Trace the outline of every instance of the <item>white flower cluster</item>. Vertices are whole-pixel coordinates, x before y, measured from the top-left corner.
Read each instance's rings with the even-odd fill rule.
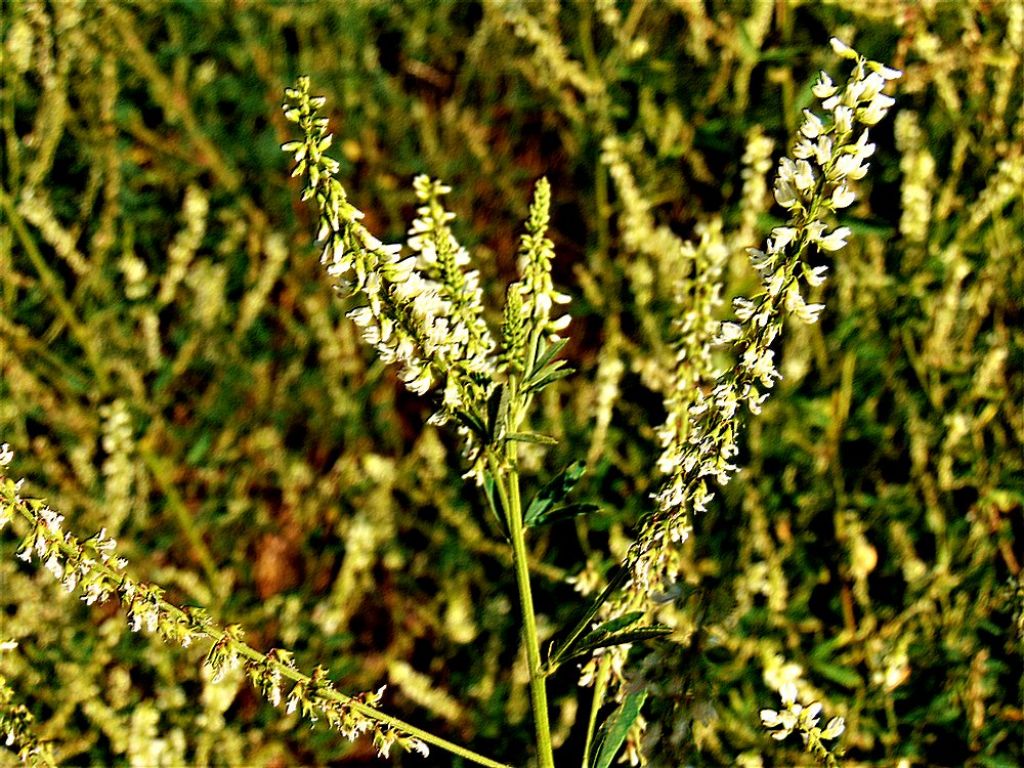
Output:
[[[59,581],[70,594],[82,583],[86,587],[82,600],[88,604],[105,600],[116,587],[116,582],[111,579],[95,579],[95,567],[97,563],[108,564],[118,572],[127,566],[125,559],[112,557],[117,542],[107,536],[105,528],[99,533],[79,545],[61,527],[64,517],[44,504],[34,509],[35,519],[35,529],[27,536],[16,556],[27,563],[32,561],[33,554],[43,561],[44,567]],[[76,557],[68,558],[66,552],[54,543],[66,541],[77,548]],[[6,521],[0,516],[0,527]]]
[[[453,217],[438,202],[448,188],[423,177],[417,181],[417,193],[423,204],[409,234],[415,255],[401,258],[401,244],[385,245],[358,222],[364,215],[347,202],[344,190],[334,175],[339,164],[323,153],[332,145],[326,119],[316,115],[325,102],[323,97],[310,98],[308,77],[286,91],[285,117],[303,130],[304,138],[284,144],[282,150],[293,153],[296,166],[292,176],[307,175],[303,200],[314,199],[319,210],[318,240],[324,241],[321,260],[339,288],[358,296],[366,303],[348,314],[361,329],[364,339],[375,347],[383,363],[400,365],[400,377],[410,390],[422,395],[438,384],[443,393],[443,404],[435,420],[444,421],[456,410],[478,410],[488,394],[479,382],[490,379],[496,364],[491,354],[494,344],[483,322],[477,273],[462,271],[469,257],[451,235],[446,223]]]
[[[443,304],[444,313],[431,329],[440,336],[437,342],[450,348],[446,358],[462,369],[464,375],[448,375],[444,392],[444,408],[433,417],[433,423],[443,423],[452,411],[462,406],[467,396],[461,389],[468,386],[474,390],[469,397],[474,400],[486,395],[486,383],[492,378],[496,365],[493,353],[496,345],[483,316],[484,309],[478,271],[464,269],[471,264],[470,254],[457,241],[447,224],[455,218],[455,214],[446,210],[441,203],[441,197],[451,191],[450,187],[425,175],[414,178],[413,187],[421,204],[409,230],[407,243],[416,254],[416,270],[433,288]]]
[[[206,232],[209,203],[206,195],[201,188],[190,184],[185,193],[182,212],[185,228],[177,234],[169,249],[168,256],[168,266],[162,280],[156,301],[162,306],[171,302],[179,285],[186,277]]]
[[[395,744],[399,744],[408,751],[417,753],[424,757],[429,757],[429,748],[425,742],[416,737],[402,736],[393,730],[384,729],[377,731],[374,735],[374,743],[378,752],[378,756],[386,759],[390,757],[390,751]]]
[[[423,274],[437,282],[446,299],[451,302],[463,345],[471,348],[470,339],[480,349],[471,349],[475,354],[472,359],[479,359],[481,352],[489,352],[496,346],[483,317],[482,290],[479,285],[479,274],[477,270],[464,271],[471,263],[470,254],[458,242],[448,226],[449,222],[455,219],[455,214],[446,210],[441,203],[441,197],[451,192],[451,188],[438,180],[431,180],[427,175],[418,175],[413,182],[414,190],[421,204],[408,232],[408,245],[417,255],[417,267]]]
[[[348,314],[385,364],[397,363],[401,380],[415,393],[438,392],[437,409],[429,421],[437,425],[454,419],[464,440],[464,454],[472,466],[467,475],[483,482],[482,463],[486,447],[517,431],[508,424],[522,415],[517,407],[494,415],[487,407],[501,379],[529,375],[525,398],[568,372],[546,355],[572,319],[555,311],[555,306],[570,302],[570,297],[554,289],[551,272],[555,247],[547,236],[551,194],[547,179],[538,180],[518,255],[520,279],[508,288],[500,351],[486,323],[478,272],[468,268],[472,260],[448,227],[454,216],[440,201],[451,189],[442,183],[420,175],[413,184],[420,206],[407,234],[412,255],[402,258],[400,245],[384,245],[358,222],[364,215],[347,202],[345,191],[335,176],[339,164],[324,154],[331,144],[326,119],[317,115],[325,101],[309,95],[309,79],[304,77],[286,91],[285,117],[303,130],[303,138],[283,144],[282,150],[292,153],[296,166],[292,176],[306,175],[303,200],[314,200],[319,213],[318,240],[324,242],[321,259],[337,286],[364,302]]]
[[[686,422],[684,430],[672,423],[675,443],[666,446],[661,468],[671,476],[657,496],[658,510],[650,517],[632,553],[633,572],[641,589],[654,585],[662,574],[651,580],[667,558],[663,550],[673,540],[685,538],[691,513],[702,511],[713,495],[708,481],[726,484],[737,468],[732,462],[738,451],[739,412],[742,405],[756,416],[776,380],[780,379],[772,344],[781,332],[786,313],[808,323],[815,322],[824,305],[806,303],[801,286],[818,287],[824,282],[827,266],[813,266],[805,260],[812,250],[826,254],[842,248],[851,233],[848,227],[829,228],[826,217],[852,204],[855,198],[849,183],[864,177],[875,146],[869,142],[869,127],[877,124],[894,102],[881,89],[901,73],[876,62],[868,61],[835,38],[832,47],[841,57],[855,61],[854,72],[842,90],[823,71],[813,89],[827,115],[824,119],[807,110],[792,156],[781,159],[774,189],[776,201],[790,212],[788,224],[774,228],[764,250],[747,249],[754,267],[761,273],[762,291],[752,298],[736,298],[733,303],[737,321],[720,324],[713,343],[729,345],[738,357],[734,367],[719,375],[709,387],[692,387],[693,397],[685,416],[671,416]]]
[[[806,706],[796,703],[797,691],[796,685],[790,682],[782,685],[779,692],[783,707],[782,710],[764,709],[759,712],[763,726],[769,729],[780,728],[771,734],[774,739],[783,740],[794,732],[799,732],[806,746],[824,749],[824,745],[820,744],[821,740],[831,740],[841,735],[845,729],[845,722],[843,717],[835,717],[830,720],[824,729],[818,728],[819,716],[823,707],[818,701]]]
[[[555,306],[567,304],[571,297],[554,289],[551,274],[551,263],[554,256],[554,246],[546,233],[550,219],[550,208],[551,192],[549,183],[545,177],[537,181],[525,232],[522,236],[519,252],[520,292],[523,302],[522,312],[528,323],[539,333],[547,334],[552,341],[558,341],[558,333],[566,329],[572,318],[567,314],[555,317],[551,316]]]
[[[665,504],[686,494],[686,481],[696,467],[697,457],[690,448],[689,437],[692,421],[691,407],[698,392],[716,378],[712,356],[712,344],[719,324],[714,318],[715,311],[721,305],[722,273],[728,262],[729,250],[723,238],[721,219],[697,226],[700,239],[699,244],[686,243],[681,252],[690,266],[685,276],[679,278],[674,291],[677,303],[683,312],[676,322],[676,365],[673,377],[673,389],[666,399],[667,417],[658,434],[663,450],[658,462],[659,469],[670,478],[658,497]],[[688,516],[677,515],[666,519],[667,527],[659,532],[660,540],[674,545],[684,541],[689,536],[690,524]],[[695,496],[693,501],[695,510],[702,511],[712,495],[705,489],[704,493]]]
[[[937,186],[935,161],[926,144],[927,138],[919,124],[917,115],[913,111],[903,110],[895,118],[895,135],[897,147],[902,153],[900,165],[902,175],[900,232],[908,243],[921,245],[927,243],[932,215],[932,198]]]
[[[616,136],[609,136],[602,139],[600,160],[607,168],[613,181],[621,210],[618,225],[623,245],[627,251],[648,256],[655,260],[664,258],[679,248],[679,240],[669,226],[656,224],[650,201],[645,198],[639,187],[627,157],[642,152],[642,143],[636,139],[628,143]]]
[[[122,597],[129,607],[128,616],[131,631],[138,632],[144,627],[148,633],[156,633],[160,625],[161,613],[160,593],[142,585],[137,585],[130,580],[126,579],[121,591]]]
[[[755,237],[758,216],[764,212],[768,196],[766,177],[771,170],[775,142],[764,134],[761,126],[755,126],[747,133],[747,143],[742,160],[743,164],[741,175],[743,182],[741,209],[741,219],[735,242],[748,243]]]
[[[586,100],[597,98],[606,90],[602,79],[590,76],[580,62],[570,56],[559,33],[540,22],[524,3],[512,2],[508,3],[496,3],[493,8],[503,15],[507,24],[511,25],[515,35],[532,46],[534,51],[533,59],[537,62],[526,74],[540,86],[545,87],[558,94],[567,112],[581,117],[576,101],[578,92]]]
[[[107,520],[113,530],[118,531],[132,511],[138,464],[135,455],[134,431],[131,416],[125,400],[119,398],[108,404],[100,406],[99,413],[102,418],[102,436],[101,443],[105,456],[102,464]]]

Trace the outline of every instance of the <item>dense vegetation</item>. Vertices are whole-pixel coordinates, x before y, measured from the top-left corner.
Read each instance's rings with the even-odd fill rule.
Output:
[[[464,458],[456,431],[426,424],[433,411],[365,343],[319,263],[316,216],[280,147],[297,133],[281,109],[284,90],[303,74],[326,99],[339,178],[367,228],[386,242],[401,242],[420,204],[411,180],[421,173],[445,180],[453,232],[472,254],[491,327],[499,328],[536,180],[549,179],[554,286],[571,297],[563,356],[577,372],[539,393],[531,427],[559,442],[518,448],[528,495],[573,461],[587,463],[571,499],[600,509],[537,529],[530,540],[533,595],[545,647],[626,554],[663,483],[661,428],[671,407],[685,297],[679,298],[679,253],[718,253],[724,292],[718,320],[760,284],[746,254],[788,217],[771,195],[773,167],[795,141],[820,70],[840,71],[832,35],[903,72],[856,202],[835,219],[852,232],[843,250],[813,254],[830,278],[807,299],[825,304],[817,324],[789,323],[773,347],[781,378],[758,416],[745,416],[735,476],[693,520],[693,534],[674,549],[675,582],[658,595],[651,617],[673,633],[632,647],[620,694],[646,690],[644,737],[627,754],[650,765],[811,766],[798,737],[773,741],[760,716],[787,682],[847,724],[838,742],[844,765],[1013,767],[1024,763],[1024,591],[1020,555],[1024,532],[1024,100],[1024,6],[1017,2],[564,2],[139,3],[8,0],[3,5],[0,110],[0,438],[16,455],[7,469],[83,540],[104,529],[135,578],[162,587],[170,603],[203,607],[220,626],[240,626],[254,649],[286,648],[306,673],[323,664],[340,692],[386,690],[381,709],[476,751],[520,764],[535,748],[513,560]],[[238,668],[215,677],[199,644],[182,650],[133,629],[116,603],[83,603],[36,561],[16,558],[29,525],[18,517],[0,533],[0,766],[26,759],[70,765],[379,765],[371,739],[349,741],[267,701]],[[556,764],[578,765],[593,695],[570,663],[547,680]],[[392,751],[394,765],[468,765],[436,749],[427,757]]]

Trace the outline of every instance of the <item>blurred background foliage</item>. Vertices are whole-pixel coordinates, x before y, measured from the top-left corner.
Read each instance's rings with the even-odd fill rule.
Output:
[[[635,685],[649,686],[647,758],[651,765],[807,765],[796,738],[776,744],[759,725],[758,709],[778,705],[770,682],[786,662],[798,664],[829,715],[845,715],[847,765],[1012,766],[1022,765],[1022,470],[1024,228],[1021,85],[1024,14],[1020,2],[684,0],[649,2],[97,2],[5,0],[1,19],[0,434],[18,451],[16,470],[85,537],[103,527],[118,539],[136,577],[162,585],[175,602],[207,606],[218,620],[243,624],[254,646],[292,648],[301,668],[328,665],[343,691],[388,685],[388,710],[486,753],[509,758],[528,752],[531,732],[509,557],[472,487],[465,486],[454,440],[424,423],[429,412],[362,346],[317,264],[310,211],[301,204],[279,145],[291,137],[280,110],[283,88],[304,73],[327,98],[344,185],[382,239],[400,240],[415,208],[410,179],[423,171],[451,183],[456,233],[474,253],[492,307],[500,307],[534,180],[552,180],[556,279],[574,298],[569,358],[580,373],[548,392],[536,425],[563,442],[531,459],[538,480],[577,457],[589,460],[582,496],[603,506],[586,524],[561,523],[535,541],[540,630],[550,636],[581,601],[564,578],[605,568],[624,550],[658,483],[656,436],[673,361],[671,280],[659,255],[719,216],[734,256],[729,294],[755,285],[742,248],[760,243],[778,216],[763,190],[744,195],[743,155],[758,125],[780,155],[789,145],[819,68],[841,75],[827,38],[836,34],[868,56],[904,70],[894,116],[873,133],[880,148],[846,223],[857,235],[832,263],[821,324],[792,330],[780,346],[783,381],[747,434],[742,473],[721,493],[681,555],[687,579],[665,597],[661,619],[678,629],[670,640],[633,653]],[[0,656],[1,673],[65,765],[370,765],[372,747],[298,725],[234,677],[215,683],[200,669],[203,649],[171,650],[130,631],[112,606],[85,607],[43,571],[14,559],[17,536],[3,534],[1,639],[20,643]],[[550,681],[562,760],[579,753],[588,694],[567,670]]]

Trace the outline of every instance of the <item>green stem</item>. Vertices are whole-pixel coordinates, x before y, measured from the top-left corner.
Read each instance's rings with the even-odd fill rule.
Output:
[[[401,732],[415,737],[426,743],[487,768],[512,768],[508,764],[498,762],[385,713],[332,689],[321,689],[317,692],[322,697],[340,702],[369,719],[389,726]],[[269,664],[279,671],[283,676],[295,682],[309,683],[311,678],[287,665],[275,661],[244,643],[234,640],[231,645],[240,655],[257,662]],[[209,630],[205,633],[216,642],[224,638],[224,634],[215,630]]]
[[[592,744],[599,712],[603,702],[610,672],[609,658],[605,656],[600,659],[598,672],[595,680],[593,698],[587,728],[582,768],[590,768]]]
[[[508,505],[506,509],[512,546],[517,585],[519,594],[530,679],[530,689],[537,741],[538,758],[541,768],[554,768],[544,671],[542,667],[532,595],[529,578],[528,557],[525,542],[518,472],[514,467],[508,469]]]
[[[503,459],[490,450],[487,454],[488,465],[495,479],[495,483],[503,510],[513,551],[513,559],[520,604],[530,680],[531,703],[533,712],[536,736],[536,744],[540,768],[554,768],[544,671],[541,661],[529,573],[528,555],[526,550],[521,497],[518,471],[516,467],[516,446],[514,442],[509,442],[504,445],[508,455]],[[509,416],[510,429],[516,430],[521,419],[522,408],[513,408]],[[513,398],[518,393],[513,380]]]

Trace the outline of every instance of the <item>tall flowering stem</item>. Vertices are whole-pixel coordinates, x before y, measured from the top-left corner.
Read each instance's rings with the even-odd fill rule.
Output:
[[[785,317],[791,314],[804,323],[815,323],[824,305],[805,302],[804,288],[821,286],[828,267],[811,265],[806,258],[814,253],[833,253],[842,248],[851,233],[848,227],[831,228],[828,221],[832,214],[851,205],[856,198],[851,184],[865,176],[875,147],[869,140],[869,129],[883,118],[895,100],[881,91],[902,73],[865,58],[834,37],[831,46],[841,58],[852,61],[855,69],[843,88],[838,88],[824,71],[812,89],[826,115],[822,117],[807,109],[792,156],[781,158],[774,188],[775,201],[789,212],[789,222],[773,230],[764,250],[753,248],[747,250],[762,279],[762,290],[753,297],[734,299],[735,321],[721,323],[713,343],[730,347],[736,354],[737,364],[704,386],[693,387],[683,414],[669,402],[669,420],[662,434],[667,437],[660,465],[670,476],[656,496],[657,508],[645,525],[630,554],[635,589],[648,594],[675,576],[670,564],[673,545],[689,536],[692,513],[703,511],[713,496],[711,480],[724,485],[734,472],[742,406],[756,415],[781,374],[776,369],[772,344],[782,331]],[[684,333],[683,349],[693,346]]]
[[[317,114],[325,99],[310,96],[308,77],[286,91],[285,117],[300,127],[304,137],[281,146],[297,163],[293,174],[307,180],[302,199],[315,201],[319,216],[318,240],[323,243],[321,259],[338,286],[364,302],[348,314],[385,363],[398,363],[402,381],[415,393],[441,392],[431,423],[456,422],[465,440],[465,453],[471,464],[470,473],[484,489],[512,548],[528,666],[540,768],[554,768],[545,680],[529,577],[529,560],[516,445],[520,442],[549,444],[555,441],[525,428],[534,394],[569,372],[556,357],[563,343],[559,336],[571,320],[553,310],[570,299],[554,289],[550,272],[555,247],[547,235],[551,194],[546,178],[538,181],[518,256],[520,278],[507,289],[500,350],[485,321],[477,271],[466,269],[472,260],[448,227],[455,215],[445,210],[441,198],[451,190],[441,182],[420,175],[413,183],[419,205],[406,242],[413,255],[402,258],[400,245],[384,245],[358,222],[363,215],[348,202],[336,175],[339,164],[325,154],[331,143],[326,119]]]
[[[512,549],[530,681],[531,702],[534,718],[538,759],[541,768],[554,768],[544,667],[541,656],[529,575],[524,516],[521,494],[518,460],[518,441],[546,442],[543,436],[523,431],[534,394],[550,382],[570,372],[552,357],[560,342],[559,332],[568,327],[570,315],[552,316],[555,306],[569,302],[569,297],[555,290],[551,276],[551,265],[555,248],[546,233],[550,217],[550,185],[544,177],[537,182],[525,233],[521,237],[518,262],[521,279],[510,286],[507,292],[502,333],[505,380],[501,389],[503,407],[499,404],[496,439],[487,450],[488,469],[498,494],[503,520]]]
[[[288,714],[297,712],[314,724],[321,720],[350,740],[369,733],[379,753],[385,757],[395,745],[428,756],[428,743],[479,765],[500,768],[509,767],[377,710],[384,689],[349,696],[336,690],[325,668],[317,667],[309,676],[297,668],[288,652],[277,648],[264,654],[244,642],[241,626],[218,627],[204,610],[190,607],[181,608],[165,600],[161,588],[134,580],[127,573],[128,562],[116,555],[116,542],[107,536],[105,530],[83,541],[63,529],[63,517],[40,500],[20,496],[21,481],[12,481],[0,468],[0,530],[17,517],[30,525],[17,556],[28,563],[38,558],[69,593],[79,591],[83,602],[90,605],[116,597],[126,612],[131,630],[157,634],[162,640],[187,647],[198,641],[211,644],[204,663],[218,676],[240,666],[258,691],[275,707],[283,705]],[[0,456],[10,453],[5,443]]]

